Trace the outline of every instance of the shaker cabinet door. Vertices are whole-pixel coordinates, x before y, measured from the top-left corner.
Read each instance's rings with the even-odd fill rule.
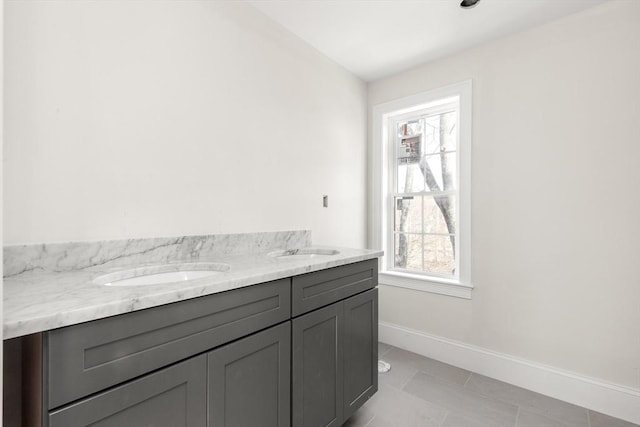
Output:
[[[209,427],[247,427],[251,426],[270,427],[290,427],[290,377],[291,325],[289,321],[219,348],[208,353]]]
[[[296,318],[292,322],[293,331],[292,356],[292,427],[339,427],[343,420],[343,393],[342,337],[343,303],[339,302]]]
[[[161,370],[50,413],[49,418],[49,427],[136,427],[143,426],[166,427],[205,427],[207,411],[206,404],[206,356],[199,356]]]
[[[378,374],[377,370],[378,348],[378,289],[374,289],[344,300],[344,417],[345,421],[372,396],[378,390]]]

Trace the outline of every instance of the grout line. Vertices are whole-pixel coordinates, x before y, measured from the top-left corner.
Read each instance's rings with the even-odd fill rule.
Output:
[[[414,370],[417,371],[410,377],[399,387],[401,391],[404,391],[405,386],[407,386],[409,382],[413,379],[420,373],[426,374],[418,370]],[[427,373],[426,375],[428,375]]]
[[[491,395],[486,393],[482,390],[471,390],[467,389],[467,391],[492,400],[517,407],[516,422],[517,426],[517,421],[521,413],[521,403],[515,403],[501,397]],[[543,410],[536,409],[532,408],[528,408],[528,411],[533,413],[544,417],[568,427],[569,425],[567,421],[553,415],[547,413]],[[542,395],[536,392],[532,392],[532,393],[563,403],[568,403],[546,396]],[[464,387],[465,389],[473,374],[480,375],[473,372],[471,374],[465,382]],[[512,387],[521,388],[516,386]],[[589,423],[589,427],[590,427],[590,420]],[[589,413],[588,418],[589,421]]]
[[[519,418],[521,411],[521,406],[519,405],[517,405],[517,409],[516,416],[514,424],[514,427],[517,427],[518,425]]]
[[[468,377],[464,383],[463,386],[463,388],[467,388],[466,387],[473,374],[474,373],[470,371]]]
[[[389,344],[383,343],[386,347],[388,347],[383,353],[379,353],[379,356],[381,356],[385,355],[395,348],[395,347]],[[381,343],[379,340],[378,343]]]
[[[587,416],[588,426],[591,427],[591,413],[592,411],[588,409],[587,410]]]
[[[450,410],[446,409],[446,411],[445,415],[442,420],[438,425],[438,427],[442,427],[444,423],[447,419],[449,415],[451,412]]]

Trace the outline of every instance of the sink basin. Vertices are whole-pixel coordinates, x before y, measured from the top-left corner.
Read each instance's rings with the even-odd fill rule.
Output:
[[[93,280],[95,284],[107,286],[144,286],[174,283],[179,283],[212,276],[223,273],[229,270],[229,265],[220,263],[184,263],[180,264],[169,264],[143,267],[111,273],[100,276]]]
[[[307,259],[336,255],[340,253],[338,250],[328,249],[306,248],[299,249],[285,250],[270,252],[268,255],[275,258],[284,260]]]

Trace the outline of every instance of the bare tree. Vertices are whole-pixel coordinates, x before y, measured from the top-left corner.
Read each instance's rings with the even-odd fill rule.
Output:
[[[406,233],[408,228],[407,219],[409,211],[409,207],[408,203],[404,203],[404,199],[400,199],[401,205],[400,212],[399,231],[401,232],[398,236],[398,252],[396,255],[396,266],[403,268],[406,268],[408,255],[408,250],[407,237]],[[410,168],[407,166],[407,173],[405,183],[405,193],[411,192],[413,185],[413,180],[414,174],[410,172]],[[395,209],[399,209],[397,205]]]
[[[445,191],[454,189],[453,174],[453,165],[450,164],[450,156],[446,156],[446,147],[451,146],[452,139],[456,124],[454,115],[450,114],[442,114],[440,117],[439,136],[440,150],[441,174],[443,188],[440,187],[432,171],[425,158],[420,159],[420,167],[426,184],[431,191]],[[449,233],[454,255],[455,256],[455,236],[456,229],[454,208],[450,202],[450,198],[446,196],[435,196],[434,200],[442,214],[446,224]]]

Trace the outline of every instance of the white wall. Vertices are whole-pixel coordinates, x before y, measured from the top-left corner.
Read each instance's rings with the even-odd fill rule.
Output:
[[[110,2],[10,1],[6,3],[5,71],[6,81],[5,197],[4,210],[5,244],[236,232],[312,229],[314,243],[358,247],[366,246],[366,112],[366,84],[280,28],[250,6],[237,2]],[[322,209],[322,194],[329,194],[329,209]]]
[[[473,79],[472,235],[472,281],[475,286],[472,301],[385,286],[381,287],[379,320],[640,390],[640,278],[638,271],[640,232],[640,50],[640,1],[613,1],[549,24],[369,84],[369,106],[468,79]]]

